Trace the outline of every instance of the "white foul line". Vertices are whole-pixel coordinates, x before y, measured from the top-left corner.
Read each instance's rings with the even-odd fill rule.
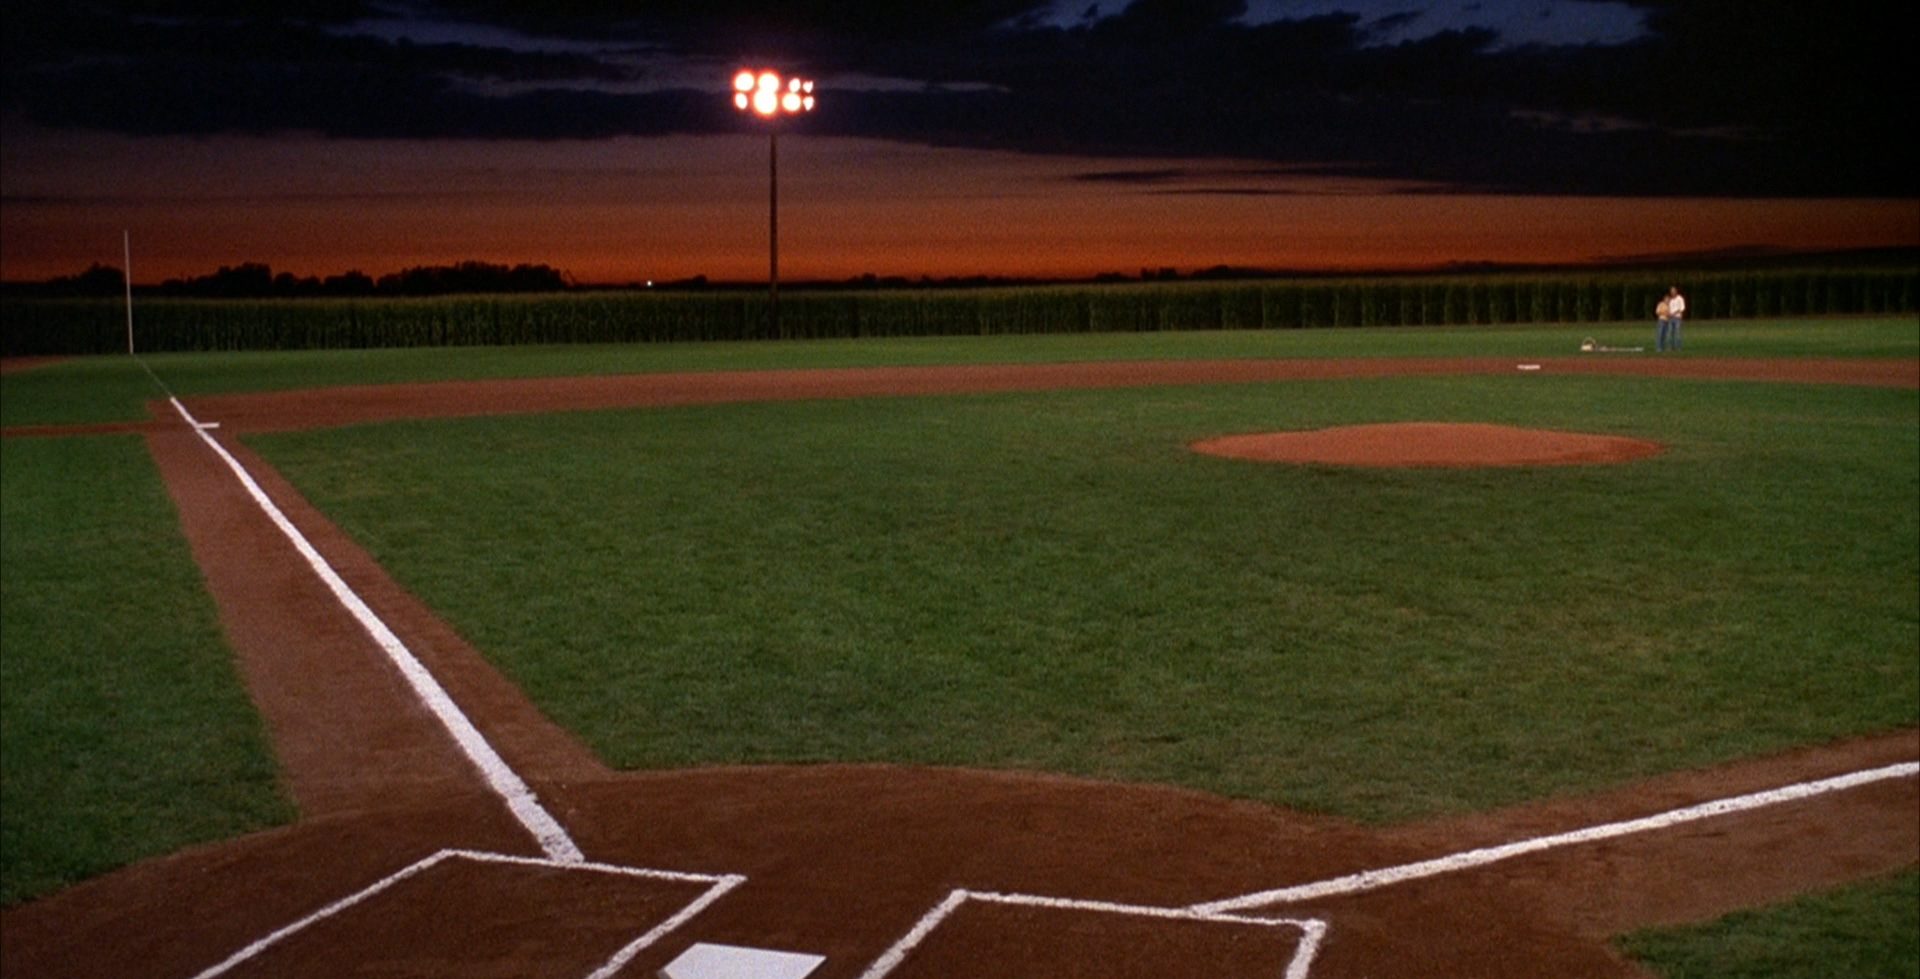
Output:
[[[584,861],[584,855],[557,820],[540,803],[532,790],[507,764],[436,679],[400,639],[347,584],[302,533],[271,500],[242,464],[205,430],[176,397],[169,400],[195,433],[222,459],[261,509],[291,542],[307,563],[390,659],[420,699],[447,730],[490,787],[553,860],[572,863]]]
[[[985,892],[956,889],[917,922],[908,932],[873,963],[859,979],[882,979],[902,964],[908,955],[961,906],[969,902],[978,902],[1071,911],[1079,911],[1173,920],[1245,925],[1261,927],[1292,927],[1300,930],[1301,938],[1284,974],[1284,979],[1307,979],[1327,930],[1325,921],[1309,918],[1265,918],[1179,908],[1132,905],[1101,901],[1064,899],[1033,895]]]
[[[1236,912],[1274,905],[1370,891],[1398,883],[1470,869],[1545,850],[1615,838],[1794,801],[1877,782],[1920,774],[1920,762],[1907,762],[1720,800],[1645,817],[1455,854],[1439,858],[1179,908],[1167,908],[956,889],[870,966],[860,979],[884,979],[943,922],[968,901],[1197,921],[1300,928],[1303,937],[1284,979],[1306,979],[1328,928],[1324,920],[1240,916]],[[548,855],[549,861],[454,850],[443,851],[258,940],[193,979],[214,979],[292,934],[355,905],[450,857],[556,866],[714,883],[708,892],[620,951],[586,979],[609,979],[641,952],[746,880],[738,875],[715,877],[588,864],[576,844],[486,740],[426,668],[338,574],[268,496],[237,459],[206,432],[215,424],[200,424],[174,396],[168,399],[198,437],[213,449],[316,573],[387,655],[495,791]]]
[[[924,916],[861,975],[860,979],[882,979],[899,967],[912,952],[962,906],[970,901],[1111,913],[1158,918],[1274,926],[1289,925],[1301,929],[1303,939],[1285,975],[1287,979],[1305,979],[1329,928],[1321,919],[1248,917],[1235,914],[1257,908],[1369,891],[1408,881],[1464,870],[1554,848],[1614,838],[1805,799],[1837,791],[1920,774],[1920,762],[1906,762],[1714,801],[1650,816],[1460,853],[1435,859],[1178,908],[1164,908],[956,889]]]
[[[1449,856],[1256,893],[1220,901],[1193,905],[1188,910],[1200,913],[1215,914],[1365,892],[1408,881],[1465,870],[1555,848],[1598,841],[1665,828],[1724,815],[1759,809],[1877,782],[1920,775],[1920,762],[1907,762],[1720,800],[1644,817],[1454,854]]]
[[[682,910],[620,951],[615,960],[622,965],[643,949],[677,927],[746,879],[736,875],[718,876],[643,869],[573,860],[547,860],[476,851],[444,849],[356,892],[331,903],[247,945],[219,963],[195,975],[192,979],[216,979],[297,933],[363,903],[398,884],[455,857],[480,862],[592,872],[680,883],[703,883],[711,886]],[[612,975],[606,966],[593,976]]]

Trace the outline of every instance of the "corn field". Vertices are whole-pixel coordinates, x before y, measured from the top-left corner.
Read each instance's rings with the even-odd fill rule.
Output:
[[[134,303],[135,346],[142,351],[216,351],[427,346],[651,342],[1135,331],[1617,322],[1647,319],[1669,284],[1680,284],[1694,319],[1916,312],[1920,269],[1876,269],[1681,273],[1549,274],[1040,286],[972,289],[789,291],[781,296],[777,326],[771,320],[767,295],[752,290],[689,292],[597,292],[425,298],[245,300],[153,299]],[[0,353],[8,356],[110,353],[127,349],[126,309],[119,300],[0,299]]]

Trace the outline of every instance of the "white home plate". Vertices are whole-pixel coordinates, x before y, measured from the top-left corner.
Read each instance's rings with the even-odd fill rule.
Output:
[[[823,956],[701,943],[693,946],[666,966],[661,973],[662,979],[803,979],[825,961]]]

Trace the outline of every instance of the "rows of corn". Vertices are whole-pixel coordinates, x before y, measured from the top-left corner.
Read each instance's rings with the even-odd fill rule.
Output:
[[[1694,319],[1910,312],[1920,309],[1920,269],[1857,269],[1561,275],[1547,274],[1035,286],[1005,288],[835,291],[790,290],[779,298],[776,318],[766,292],[581,291],[536,295],[360,299],[138,299],[133,308],[134,344],[142,351],[199,351],[1018,334],[1022,333],[1613,322],[1652,318],[1653,306],[1671,283],[1682,286]],[[128,349],[128,323],[124,302],[106,299],[59,300],[0,299],[0,355],[100,354]]]

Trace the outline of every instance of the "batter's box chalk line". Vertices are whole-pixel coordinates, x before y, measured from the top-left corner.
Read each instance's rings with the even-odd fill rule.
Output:
[[[1243,913],[1252,909],[1360,893],[1410,881],[1462,871],[1534,853],[1642,833],[1808,799],[1840,791],[1920,775],[1920,762],[1906,762],[1714,801],[1639,818],[1459,853],[1449,856],[1183,907],[1161,907],[960,889],[954,890],[870,966],[860,979],[882,979],[894,971],[952,915],[969,902],[1076,912],[1091,912],[1154,919],[1296,929],[1300,937],[1283,979],[1306,979],[1330,928],[1325,920],[1306,917],[1269,917]],[[443,863],[455,860],[628,876],[668,882],[705,884],[707,889],[668,918],[624,946],[586,979],[611,979],[636,957],[747,880],[744,876],[673,872],[569,859],[535,858],[448,848],[266,935],[193,978],[216,979],[300,932],[337,915]]]
[[[1284,973],[1284,979],[1306,979],[1328,929],[1326,921],[1310,918],[1277,918],[1199,911],[1189,908],[1173,908],[956,889],[917,922],[910,931],[877,959],[860,979],[881,979],[894,971],[944,922],[968,902],[1035,908],[1058,911],[1090,912],[1171,921],[1197,922],[1298,930],[1300,938]]]
[[[1302,938],[1284,979],[1306,979],[1329,929],[1322,919],[1255,917],[1243,913],[1257,909],[1366,892],[1409,881],[1463,871],[1543,851],[1665,829],[1693,822],[1795,802],[1849,789],[1920,775],[1920,762],[1904,762],[1712,801],[1643,817],[1469,851],[1443,857],[1178,908],[1166,908],[963,890],[954,890],[865,971],[860,979],[882,979],[903,964],[909,955],[966,902],[984,902],[1066,910],[1093,911],[1153,918],[1299,928]]]
[[[587,979],[609,979],[627,965],[634,957],[673,932],[746,880],[745,876],[686,873],[575,860],[560,860],[447,848],[406,867],[362,889],[333,902],[245,946],[217,964],[195,975],[192,979],[217,979],[301,932],[371,900],[402,883],[452,861],[460,861],[620,876],[671,883],[708,885],[703,892],[648,931],[624,945],[601,966],[588,975]]]
[[[430,672],[321,555],[234,456],[209,433],[218,423],[199,423],[176,398],[169,398],[177,412],[232,472],[249,495],[383,651],[508,808],[547,854],[545,859],[453,849],[441,851],[271,933],[193,977],[216,979],[288,938],[371,899],[393,887],[452,859],[708,885],[701,895],[621,949],[585,979],[610,979],[636,957],[746,880],[744,876],[691,874],[588,862],[570,836],[501,757]],[[1509,843],[1418,862],[1183,907],[1171,908],[959,889],[952,892],[869,967],[860,979],[883,979],[961,907],[970,902],[1181,921],[1297,929],[1301,937],[1283,979],[1305,979],[1328,931],[1327,922],[1312,918],[1267,917],[1243,914],[1251,910],[1369,891],[1409,881],[1461,871],[1548,850],[1659,830],[1692,822],[1797,801],[1873,783],[1920,774],[1920,762],[1907,762],[1715,801],[1640,818]]]

